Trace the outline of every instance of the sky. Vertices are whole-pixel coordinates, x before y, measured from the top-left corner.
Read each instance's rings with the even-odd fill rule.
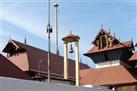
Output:
[[[81,36],[80,37],[80,58],[82,62],[87,64],[91,67],[95,67],[95,66],[91,59],[82,55],[85,53],[93,46],[91,43],[92,42],[99,31],[101,27],[103,24],[103,28],[107,30],[110,28],[112,36],[115,32],[116,37],[123,41],[133,40],[135,45],[137,41],[137,1],[135,0],[58,0],[59,8],[58,12],[59,18],[59,45],[60,55],[64,56],[63,55],[63,43],[62,38],[67,35],[68,35],[71,30],[73,34]],[[39,48],[44,50],[48,50],[48,45],[46,29],[47,23],[48,13],[47,15],[48,5],[47,0],[0,0],[0,50],[3,55],[2,50],[6,44],[9,39],[13,39],[22,42],[24,42],[25,37],[26,38],[28,44]],[[54,25],[55,17],[55,11],[54,4],[55,0],[51,0],[51,25],[53,28],[53,33],[51,33],[51,52],[55,54],[55,29],[54,31],[55,23]],[[69,58],[75,59],[75,54],[69,54]]]

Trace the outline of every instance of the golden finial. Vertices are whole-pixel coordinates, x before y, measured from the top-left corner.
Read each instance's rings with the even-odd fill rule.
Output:
[[[109,31],[109,34],[111,34],[111,32],[110,27],[108,31]]]
[[[70,35],[72,35],[72,31],[70,31]]]

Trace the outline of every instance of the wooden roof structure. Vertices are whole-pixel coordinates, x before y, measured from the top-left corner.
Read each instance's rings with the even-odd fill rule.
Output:
[[[48,56],[48,52],[37,48],[20,42],[14,40],[10,40],[6,46],[5,47],[3,51],[7,53],[12,53],[16,52],[15,53],[21,52],[20,51],[27,54],[27,58],[25,59],[25,63],[27,60],[26,67],[28,64],[28,70],[25,71],[28,71],[39,72],[43,75],[46,76],[48,73],[48,68],[47,64],[48,64],[47,58]],[[51,53],[51,77],[58,79],[63,79],[63,62],[64,58],[62,56]],[[69,79],[74,80],[75,76],[75,61],[70,59],[68,61],[68,67]],[[81,63],[80,64],[80,69],[82,69],[91,68],[85,64]],[[21,60],[25,57],[24,56],[18,59],[21,59],[19,60],[18,61],[23,61]],[[41,60],[40,67],[40,68],[39,70],[38,65]],[[14,57],[14,54],[13,53],[13,55]],[[16,55],[17,55],[19,54],[15,54]],[[17,61],[16,62],[14,63],[17,63]],[[21,65],[20,67],[22,67]]]
[[[109,86],[113,85],[112,86],[124,84],[132,84],[137,83],[137,79],[129,72],[133,72],[129,69],[126,69],[124,66],[120,65],[118,66],[108,67],[104,68],[94,69],[89,69],[81,70],[82,75],[84,71],[85,74],[82,76],[81,80],[81,84],[84,85],[88,85],[90,84],[94,86],[98,86],[100,85],[105,86]]]
[[[86,53],[83,55],[87,55],[100,52],[112,50],[123,48],[133,49],[133,41],[126,41],[124,42],[120,42],[119,44],[115,45],[112,47],[107,47],[107,46],[102,49],[98,49],[98,48],[99,47],[95,46],[92,48]]]
[[[108,32],[102,27],[99,31],[95,38],[92,42],[94,44],[95,44],[97,39],[98,39],[100,35],[104,34],[108,34],[106,35],[111,38],[113,41],[118,39],[115,38],[115,37],[110,34],[110,31]]]
[[[0,76],[3,77],[8,77],[13,78],[24,79],[31,80],[31,76],[30,78],[28,75],[15,65],[2,55],[0,53]]]
[[[126,48],[130,50],[130,49],[133,50],[134,50],[134,47],[132,39],[131,41],[129,41],[119,42],[121,41],[117,39],[115,35],[113,37],[110,33],[110,30],[108,33],[105,29],[101,28],[100,30],[93,41],[93,42],[91,43],[95,45],[83,55],[89,56],[88,55],[100,52],[112,50],[123,48]],[[102,47],[100,48],[99,49],[99,45],[101,45],[102,43]],[[105,46],[103,46],[103,42],[105,42]],[[104,41],[103,39],[104,37]],[[97,44],[98,42],[98,46]],[[111,43],[111,47],[110,45]]]
[[[136,52],[133,54],[134,47],[132,39],[131,41],[127,41],[121,42],[121,41],[117,39],[115,35],[114,36],[110,35],[110,32],[108,32],[104,29],[102,27],[92,43],[94,46],[87,52],[83,55],[90,57],[96,64],[101,63],[107,62],[111,61],[110,62],[114,60],[119,60],[119,64],[114,66],[105,67],[94,69],[85,69],[80,72],[82,74],[81,83],[83,85],[104,86],[110,86],[123,85],[132,84],[136,83],[137,85],[137,72],[136,68],[132,67],[132,65],[136,65],[134,63],[127,61],[130,60],[136,60],[137,58],[137,52]],[[118,54],[120,55],[117,55]],[[112,56],[114,57],[111,57]]]
[[[129,60],[130,61],[137,61],[137,52],[135,52],[131,57]]]

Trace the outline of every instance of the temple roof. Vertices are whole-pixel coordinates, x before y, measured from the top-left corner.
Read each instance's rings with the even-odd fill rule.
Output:
[[[6,58],[0,54],[0,76],[7,77],[16,78],[23,79],[27,79],[31,80],[31,76],[30,78],[28,75],[15,65]]]
[[[77,35],[72,34],[72,33],[71,31],[70,34],[62,38],[63,41],[68,42],[72,42],[77,41],[81,38]]]
[[[135,77],[130,72],[132,71],[127,69],[123,66],[121,64],[120,66],[116,66],[103,68],[95,69],[89,69],[81,70],[81,73],[83,73],[83,70],[85,74],[83,76],[81,79],[80,83],[82,83],[82,85],[90,85],[97,86],[101,85],[108,86],[114,85],[112,86],[117,85],[123,84],[121,85],[126,84],[130,84],[137,83],[137,81]],[[86,71],[88,73],[85,73]]]
[[[115,34],[112,36],[109,29],[109,33],[108,31],[106,31],[102,26],[98,33],[94,40],[93,40],[92,44],[94,44],[94,45],[87,53],[83,54],[87,56],[90,54],[100,52],[112,50],[122,48],[128,48],[132,50],[134,49],[133,43],[132,39],[131,41],[128,41],[120,42],[120,39],[118,40],[115,35]]]
[[[90,54],[100,52],[112,50],[122,48],[133,48],[133,41],[127,41],[123,42],[118,43],[120,44],[115,45],[112,47],[107,47],[107,46],[102,49],[98,49],[98,48],[99,47],[95,46],[92,48],[86,53],[84,55],[88,56]]]
[[[6,46],[3,51],[8,53],[9,52],[11,51],[9,49],[8,51],[9,44],[12,45],[10,44],[16,45],[17,49],[16,48],[14,49],[18,50],[18,48],[23,49],[25,49],[26,54],[27,52],[28,57],[29,69],[30,71],[39,72],[44,75],[47,75],[48,71],[48,65],[47,65],[48,63],[47,58],[48,60],[47,56],[48,58],[48,52],[37,48],[23,43],[13,40],[10,40],[8,44]],[[64,60],[63,62],[64,58],[62,56],[51,53],[51,75],[62,79],[63,77],[63,66],[64,66],[63,64]],[[68,59],[68,66],[69,72],[68,70],[69,76],[70,80],[71,79],[75,78],[75,61],[70,59]],[[88,68],[90,67],[85,64],[81,63],[80,64],[80,69],[83,69]],[[40,72],[38,69],[38,65],[41,60],[40,67]]]
[[[104,34],[108,34],[106,35],[111,38],[113,40],[117,39],[111,35],[110,32],[109,30],[109,32],[107,31],[103,28],[101,28],[95,38],[92,42],[94,45],[97,39],[98,39],[100,35]]]
[[[137,52],[136,52],[130,57],[129,61],[135,61],[136,60],[137,62]]]

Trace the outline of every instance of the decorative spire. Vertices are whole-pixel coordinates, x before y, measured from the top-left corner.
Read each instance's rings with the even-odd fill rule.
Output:
[[[116,38],[115,32],[114,34],[114,38]]]
[[[70,31],[70,35],[72,35],[72,31]]]
[[[111,34],[111,29],[109,28],[108,32],[109,31],[108,33]]]
[[[11,39],[11,35],[9,33],[9,41]]]
[[[100,32],[103,33],[103,29],[104,31],[103,26],[104,25],[101,25],[101,27]]]
[[[101,25],[101,29],[103,29],[103,25]]]
[[[25,44],[27,44],[27,41],[25,36],[24,43]]]

